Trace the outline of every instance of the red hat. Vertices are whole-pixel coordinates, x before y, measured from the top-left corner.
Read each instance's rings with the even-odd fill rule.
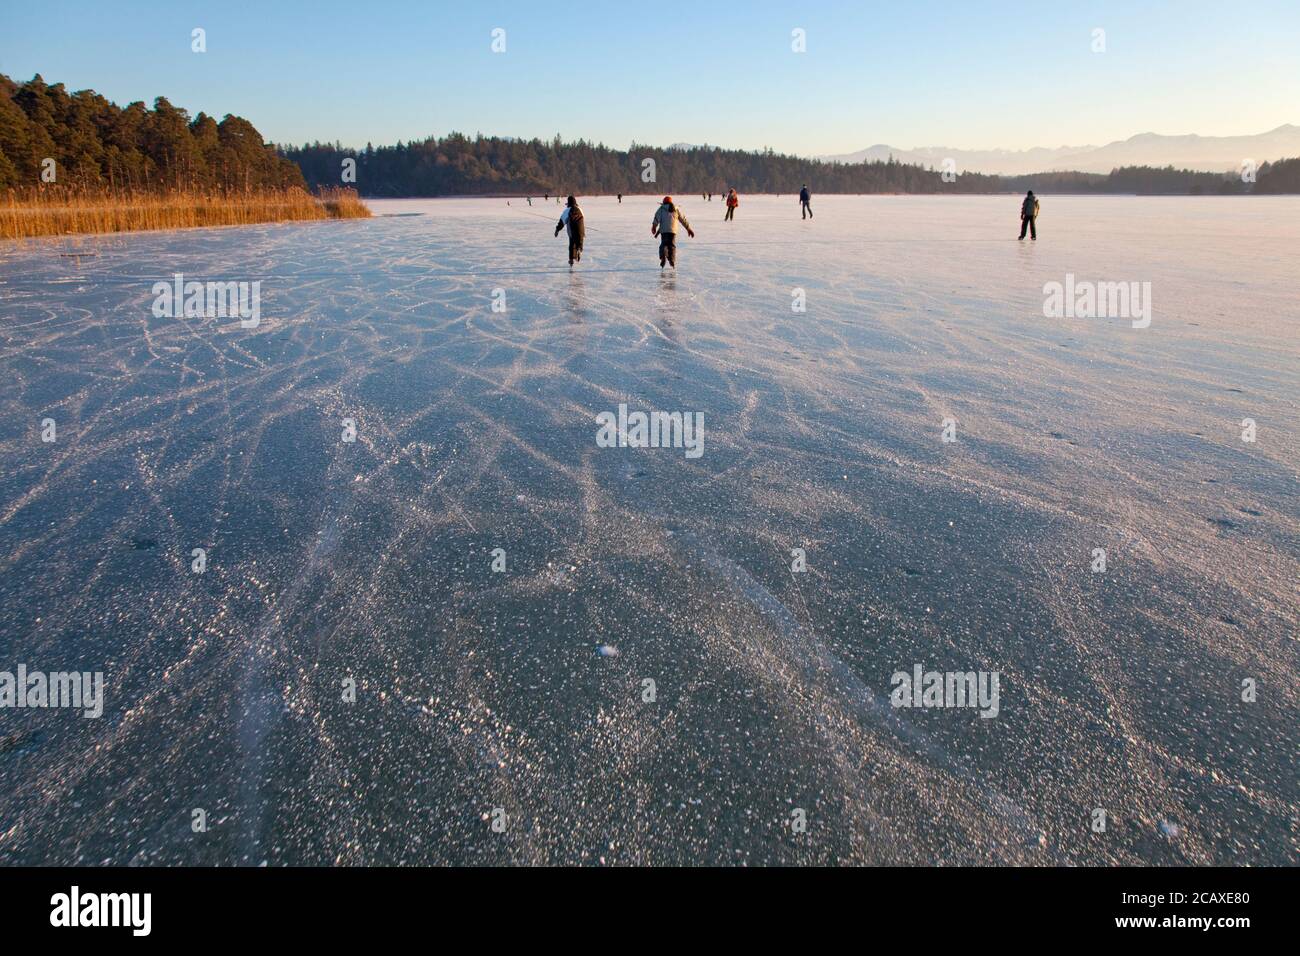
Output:
[[[665,196],[663,199],[663,203],[666,204],[671,204],[672,200],[670,196]]]

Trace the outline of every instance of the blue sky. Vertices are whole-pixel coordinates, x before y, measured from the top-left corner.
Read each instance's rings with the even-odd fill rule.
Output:
[[[1239,135],[1300,122],[1300,0],[1129,2],[906,2],[548,2],[270,0],[73,2],[0,0],[0,71],[21,80],[37,72],[72,89],[93,88],[121,104],[162,95],[190,111],[247,116],[268,139],[291,144],[317,139],[356,145],[387,143],[452,132],[589,139],[615,146],[687,142],[812,154],[849,152],[874,144],[984,148],[1101,144],[1142,132]],[[205,28],[208,52],[190,52],[190,31]],[[807,30],[807,53],[791,52],[791,29]],[[491,53],[491,30],[506,29],[506,53]],[[1106,30],[1106,53],[1092,53],[1092,30]]]

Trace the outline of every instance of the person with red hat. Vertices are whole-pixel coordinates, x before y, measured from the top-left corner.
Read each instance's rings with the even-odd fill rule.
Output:
[[[676,268],[675,255],[676,251],[675,240],[679,221],[691,238],[695,235],[688,221],[674,203],[671,196],[665,196],[652,221],[651,234],[660,238],[659,256],[662,270],[666,262]]]

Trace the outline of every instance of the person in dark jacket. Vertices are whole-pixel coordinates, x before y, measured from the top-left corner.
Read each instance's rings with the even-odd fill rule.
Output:
[[[801,207],[801,218],[812,218],[812,211],[810,205],[810,193],[805,183],[801,189],[799,196]]]
[[[675,242],[678,224],[685,228],[689,236],[694,237],[694,233],[686,218],[676,206],[670,196],[665,196],[652,221],[651,234],[660,238],[659,256],[662,270],[666,262],[676,268],[675,255],[676,249]]]
[[[1022,203],[1021,212],[1022,227],[1018,239],[1024,240],[1027,229],[1031,235],[1031,240],[1036,241],[1036,218],[1039,212],[1039,203],[1032,190],[1029,190]]]
[[[569,266],[572,267],[581,257],[585,232],[584,216],[573,195],[570,195],[555,228],[555,236],[558,236],[561,230],[567,227],[569,244]]]

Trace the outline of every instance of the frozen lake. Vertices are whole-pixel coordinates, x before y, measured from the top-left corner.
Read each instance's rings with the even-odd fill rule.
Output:
[[[586,254],[571,274],[553,200],[373,201],[375,219],[0,244],[0,669],[104,672],[103,715],[0,707],[0,861],[8,863],[1295,863],[1300,669],[1300,199],[1044,197],[1038,242],[1017,242],[1019,197],[814,197],[815,220],[801,221],[795,197],[745,197],[732,224],[718,198],[678,197],[698,236],[679,240],[677,274],[658,269],[651,197],[586,200]],[[260,281],[260,320],[155,317],[155,281]],[[627,409],[703,415],[703,450],[598,446],[597,414]],[[916,668],[998,675],[998,708],[891,706],[892,675]],[[1150,318],[1044,318],[1045,283],[1150,283]]]

